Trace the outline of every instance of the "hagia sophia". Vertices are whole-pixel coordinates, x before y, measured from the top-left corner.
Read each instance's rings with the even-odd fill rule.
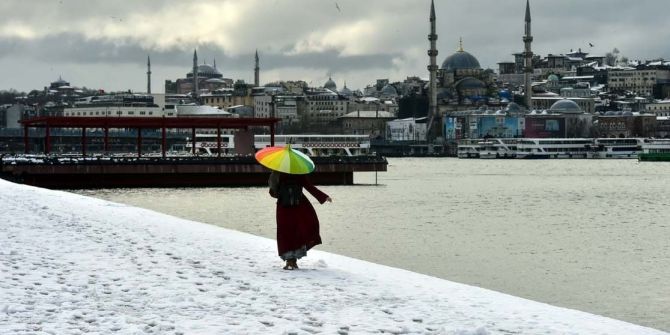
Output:
[[[165,94],[186,94],[197,91],[207,91],[211,92],[223,88],[232,88],[234,83],[233,79],[223,77],[223,75],[216,66],[216,61],[215,59],[212,65],[205,63],[197,65],[198,59],[197,52],[194,50],[194,65],[191,71],[187,73],[185,78],[180,78],[175,81],[169,80],[165,80]],[[194,82],[196,82],[195,88],[194,86]],[[195,74],[195,80],[194,80],[194,72]]]

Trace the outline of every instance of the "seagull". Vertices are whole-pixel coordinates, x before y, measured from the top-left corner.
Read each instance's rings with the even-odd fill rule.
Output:
[[[595,46],[591,43],[589,43],[590,47],[594,47]]]
[[[341,10],[338,3],[336,2],[335,1],[335,6],[338,11],[341,12]]]

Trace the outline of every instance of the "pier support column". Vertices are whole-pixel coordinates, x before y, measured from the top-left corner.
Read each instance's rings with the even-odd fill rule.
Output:
[[[271,146],[275,146],[275,125],[273,122],[270,126],[270,130],[271,136],[270,138]]]
[[[104,130],[104,150],[105,154],[108,154],[109,152],[109,144],[108,142],[109,128],[105,127]]]
[[[142,128],[138,128],[137,141],[138,158],[139,157],[141,157],[142,153],[142,132]]]
[[[50,127],[47,125],[45,128],[45,154],[47,154],[47,156],[50,152]]]
[[[166,129],[164,125],[162,128],[162,146],[161,144],[162,152],[162,157],[165,158],[166,158]]]
[[[221,129],[219,126],[217,129],[217,150],[218,152],[217,157],[221,157]]]
[[[29,153],[29,137],[28,139],[29,130],[28,126],[24,126],[24,153],[27,154]]]
[[[191,137],[192,145],[192,155],[194,155],[195,157],[196,151],[196,128],[192,128],[192,139]]]
[[[82,127],[82,155],[85,156],[86,156],[86,133],[87,129],[86,127]]]

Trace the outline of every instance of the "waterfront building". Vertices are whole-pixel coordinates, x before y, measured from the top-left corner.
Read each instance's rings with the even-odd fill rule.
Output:
[[[425,116],[421,118],[409,118],[392,120],[386,123],[386,140],[393,142],[425,142],[427,134],[427,124],[428,120]]]
[[[657,117],[652,114],[646,114],[635,113],[628,111],[624,112],[620,111],[610,111],[600,115],[596,116],[594,120],[594,136],[603,138],[608,137],[624,138],[639,137],[647,138],[657,136]]]
[[[301,123],[300,117],[301,113],[304,108],[304,98],[303,96],[286,93],[278,93],[274,94],[268,94],[256,95],[253,97],[254,105],[254,117],[259,118],[265,118],[274,117],[282,119],[279,124],[281,126],[288,126],[297,125]]]
[[[385,138],[386,136],[385,132],[387,122],[395,119],[395,115],[385,111],[362,111],[358,110],[349,113],[343,116],[338,119],[340,129],[342,134],[363,135],[367,135],[373,138]]]
[[[63,116],[70,117],[172,117],[177,117],[177,112],[173,109],[167,109],[159,106],[154,103],[154,98],[152,95],[134,94],[116,94],[114,95],[103,95],[80,98],[75,101],[74,107],[68,107],[63,109]]]
[[[305,109],[302,118],[305,123],[305,127],[319,131],[328,131],[329,125],[331,126],[336,122],[338,118],[343,116],[349,112],[349,107],[350,101],[346,98],[331,90],[326,88],[308,88],[305,92]]]

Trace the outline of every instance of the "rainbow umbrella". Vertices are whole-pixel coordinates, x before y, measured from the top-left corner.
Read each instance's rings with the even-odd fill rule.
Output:
[[[290,145],[283,147],[268,147],[258,151],[255,155],[256,160],[262,165],[270,169],[284,173],[291,174],[308,174],[315,170],[315,165],[311,159],[306,155],[298,150],[292,149]]]

